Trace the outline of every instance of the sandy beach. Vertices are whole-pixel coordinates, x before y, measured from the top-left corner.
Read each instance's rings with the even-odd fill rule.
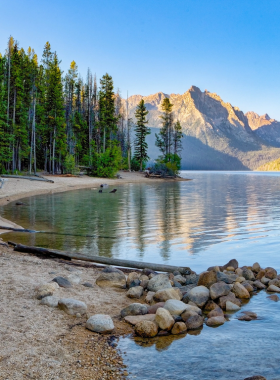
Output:
[[[123,379],[128,375],[122,363],[122,358],[115,348],[110,345],[113,336],[131,333],[133,329],[121,319],[119,314],[121,309],[132,303],[131,299],[127,298],[125,290],[101,289],[94,283],[102,268],[76,261],[66,261],[58,259],[45,260],[32,255],[15,252],[0,239],[0,280],[1,286],[0,305],[0,379],[7,380],[34,379],[42,380],[61,379]],[[39,194],[53,193],[88,188],[99,188],[102,182],[115,187],[120,184],[159,181],[166,180],[144,178],[143,174],[120,172],[122,179],[110,179],[94,178],[86,176],[74,177],[45,176],[49,179],[53,179],[54,183],[8,178],[0,192],[0,204],[4,205],[12,201]],[[70,297],[87,303],[88,309],[87,315],[80,318],[73,317],[60,310],[42,305],[36,297],[36,287],[49,282],[58,275],[65,278],[74,273],[78,274],[83,282],[91,282],[94,288],[87,288],[80,284],[74,285],[70,289],[62,288],[58,289],[56,296],[61,297]],[[96,314],[109,314],[114,321],[115,329],[113,335],[102,335],[86,330],[85,325],[88,316]],[[21,227],[1,217],[0,225],[12,227]],[[143,298],[136,302],[144,303]]]

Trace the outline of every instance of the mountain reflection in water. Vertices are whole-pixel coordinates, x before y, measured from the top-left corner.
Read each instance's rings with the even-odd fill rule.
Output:
[[[184,177],[193,179],[193,181],[181,182],[126,184],[119,186],[117,193],[111,195],[108,191],[101,194],[96,190],[89,189],[25,198],[26,206],[16,207],[14,202],[0,208],[1,215],[27,228],[55,232],[69,235],[8,233],[4,238],[26,244],[79,252],[89,255],[99,255],[161,263],[166,262],[175,265],[191,266],[195,270],[202,270],[211,265],[224,263],[234,257],[242,264],[251,264],[258,260],[262,266],[271,265],[280,268],[279,248],[280,206],[280,175],[276,173],[228,172],[181,172]],[[85,237],[92,234],[97,237]]]

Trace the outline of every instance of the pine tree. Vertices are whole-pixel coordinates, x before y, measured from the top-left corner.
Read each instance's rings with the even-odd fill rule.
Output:
[[[173,151],[174,155],[179,155],[182,149],[182,141],[181,141],[183,137],[182,128],[180,123],[178,119],[174,126],[173,141]]]
[[[144,102],[143,98],[139,103],[136,109],[135,114],[137,121],[135,128],[135,132],[136,136],[134,144],[135,150],[134,154],[134,158],[140,163],[140,171],[142,171],[143,163],[147,162],[149,159],[147,152],[148,148],[148,145],[146,141],[146,136],[150,134],[151,133],[150,129],[145,125],[149,122],[146,119],[147,114],[148,116],[149,111],[147,111]]]
[[[165,158],[169,161],[168,158],[170,156],[171,152],[171,148],[173,143],[172,139],[173,129],[173,118],[172,109],[173,105],[170,101],[169,98],[164,98],[164,99],[161,106],[163,111],[163,115],[161,116],[160,117],[162,121],[162,127],[159,133],[159,134],[154,135],[156,136],[156,145],[160,150]]]
[[[103,136],[103,152],[104,154],[109,140],[112,140],[114,134],[117,130],[117,122],[118,118],[115,115],[115,104],[114,99],[115,95],[113,89],[113,81],[111,76],[106,73],[100,81],[101,86],[99,93],[99,127],[102,132]]]

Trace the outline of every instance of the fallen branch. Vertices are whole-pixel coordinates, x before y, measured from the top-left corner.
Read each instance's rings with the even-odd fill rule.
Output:
[[[190,273],[190,269],[187,267],[179,267],[168,265],[127,260],[111,258],[100,256],[88,256],[78,253],[65,252],[58,250],[54,250],[40,247],[28,246],[12,242],[8,242],[9,244],[14,246],[15,251],[35,254],[53,256],[68,259],[72,259],[93,262],[102,264],[133,268],[142,269],[148,268],[155,271],[164,272],[173,272],[177,270],[181,273]]]
[[[36,177],[38,176],[34,177],[27,176],[13,175],[1,175],[1,177],[6,178],[12,178],[25,179],[33,181],[40,181],[54,183],[54,181],[47,179],[46,179],[42,177]]]
[[[26,229],[20,228],[16,228],[4,226],[0,226],[0,230],[6,230],[18,232],[36,233],[39,231]]]

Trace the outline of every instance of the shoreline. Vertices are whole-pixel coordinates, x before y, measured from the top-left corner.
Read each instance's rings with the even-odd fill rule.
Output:
[[[182,178],[172,179],[150,178],[144,177],[143,173],[119,171],[122,178],[118,179],[111,179],[95,177],[91,177],[84,175],[80,177],[62,177],[54,175],[44,175],[48,179],[52,179],[54,183],[36,181],[32,181],[24,179],[9,178],[5,183],[2,189],[0,189],[0,206],[3,206],[11,202],[20,200],[32,196],[48,194],[53,194],[62,192],[78,190],[90,188],[99,188],[101,184],[106,183],[110,186],[116,185],[148,183],[184,182],[191,180]],[[1,225],[6,227],[23,228],[14,222],[0,216],[0,221]],[[0,234],[6,233],[8,231],[0,230]]]

